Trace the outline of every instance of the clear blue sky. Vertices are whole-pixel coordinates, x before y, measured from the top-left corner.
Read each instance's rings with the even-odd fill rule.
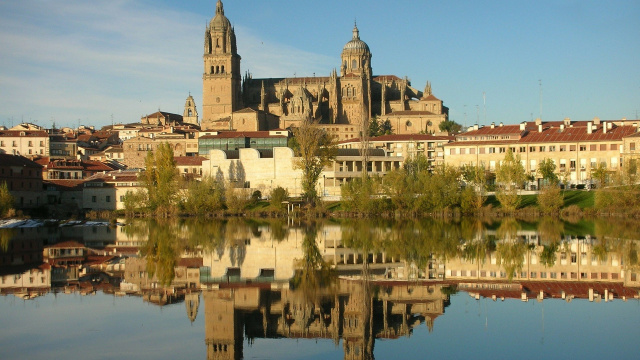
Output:
[[[235,27],[243,75],[248,69],[255,77],[326,76],[338,65],[341,49],[350,37],[356,19],[361,37],[371,48],[373,74],[390,74],[409,77],[414,87],[423,89],[427,80],[431,81],[434,94],[450,108],[450,118],[461,123],[516,123],[540,117],[542,88],[542,119],[558,121],[568,116],[574,120],[636,118],[640,108],[640,2],[636,0],[620,1],[418,1],[289,1],[225,0],[225,13]],[[176,1],[156,0],[0,0],[0,125],[34,120],[41,125],[101,125],[139,121],[140,116],[159,110],[180,113],[190,91],[201,110],[203,34],[206,24],[215,13],[215,0]]]

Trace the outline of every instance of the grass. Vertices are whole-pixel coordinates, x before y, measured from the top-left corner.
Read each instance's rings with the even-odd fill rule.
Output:
[[[582,209],[589,208],[594,208],[594,196],[595,192],[591,191],[564,191],[564,208],[572,205],[576,205]]]

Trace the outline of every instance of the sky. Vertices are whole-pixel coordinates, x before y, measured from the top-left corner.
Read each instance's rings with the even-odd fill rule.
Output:
[[[371,47],[373,75],[407,76],[414,88],[423,89],[430,80],[434,94],[450,109],[449,118],[464,125],[498,123],[513,124],[541,117],[544,121],[573,120],[637,118],[640,107],[640,1],[634,0],[592,1],[588,0],[490,1],[382,1],[225,0],[224,9],[235,30],[243,75],[247,70],[255,77],[328,76],[335,67],[339,70],[341,49],[351,38],[355,20],[362,39]],[[205,26],[215,14],[215,0],[172,1],[164,0],[0,0],[0,125],[10,126],[29,121],[44,126],[103,125],[138,122],[141,116],[160,110],[182,114],[187,96],[192,94],[200,111],[202,107],[202,61]]]

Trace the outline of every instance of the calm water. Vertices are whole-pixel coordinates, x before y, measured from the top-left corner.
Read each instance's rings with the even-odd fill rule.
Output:
[[[1,249],[0,346],[2,359],[119,358],[286,359],[495,358],[636,358],[640,318],[637,242],[640,232],[633,223],[544,221],[528,223],[507,220],[500,222],[328,222],[311,224],[244,221],[212,222],[187,221],[166,223],[138,222],[122,227],[52,227],[0,230]]]

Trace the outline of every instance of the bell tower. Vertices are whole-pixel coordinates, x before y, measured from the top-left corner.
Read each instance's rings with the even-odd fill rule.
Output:
[[[222,1],[218,0],[216,6],[216,13],[208,25],[205,32],[204,46],[203,99],[202,118],[203,128],[207,127],[206,122],[216,120],[230,116],[232,112],[241,109],[241,92],[240,57],[237,53],[235,32],[230,22],[224,14]]]

